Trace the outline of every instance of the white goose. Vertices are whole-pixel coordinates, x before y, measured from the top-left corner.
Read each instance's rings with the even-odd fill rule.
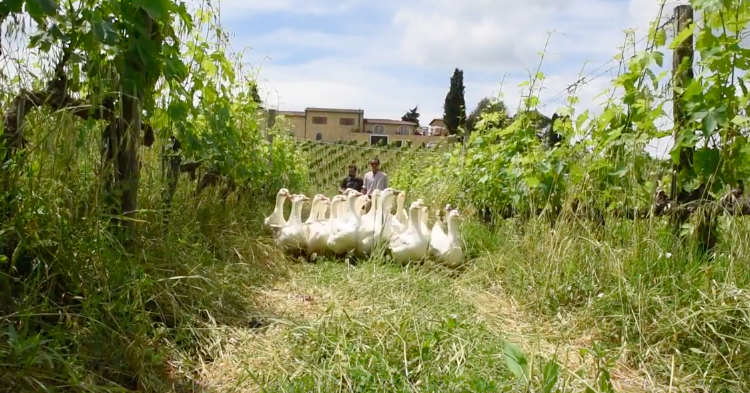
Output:
[[[311,204],[311,208],[307,218],[304,223],[304,224],[308,225],[315,221],[319,220],[319,211],[323,201],[329,199],[325,195],[321,194],[316,194],[313,198]]]
[[[296,256],[301,255],[307,241],[307,232],[301,220],[301,212],[304,203],[310,198],[301,194],[291,196],[292,204],[292,211],[286,226],[281,228],[276,239],[276,244],[286,252]]]
[[[315,261],[320,256],[326,253],[327,241],[330,234],[331,227],[329,221],[321,222],[318,215],[314,220],[307,228],[307,238],[305,252],[309,261]],[[335,207],[344,201],[344,197],[340,195],[331,200],[327,198],[320,201],[319,213],[321,212],[325,213],[329,205]],[[335,214],[332,218],[331,219],[335,218]]]
[[[408,226],[408,216],[404,207],[406,197],[406,193],[400,192],[397,198],[396,216],[392,215],[390,221],[395,234],[399,234],[404,232]]]
[[[277,193],[275,206],[273,212],[269,216],[264,219],[263,229],[266,234],[270,234],[275,232],[280,228],[286,225],[287,221],[284,217],[284,213],[283,209],[285,201],[291,196],[287,188],[281,188]]]
[[[397,197],[397,202],[395,219],[405,226],[408,222],[408,218],[407,213],[404,207],[406,196],[406,194],[402,192]]]
[[[364,229],[360,231],[361,236],[358,247],[358,252],[366,254],[370,254],[375,246],[382,241],[388,241],[394,233],[393,227],[391,221],[393,216],[390,213],[395,197],[401,192],[392,188],[386,188],[381,192],[378,190],[373,191],[373,195],[379,198],[373,198],[374,211],[372,228]]]
[[[384,194],[381,199],[380,205],[382,213],[382,223],[379,230],[379,237],[381,241],[389,242],[391,238],[395,235],[397,229],[394,225],[394,221],[397,221],[390,211],[393,206],[394,200],[402,195],[401,191],[390,188],[387,188],[384,192]]]
[[[394,237],[389,244],[394,261],[403,265],[407,264],[409,261],[420,260],[427,255],[429,243],[429,239],[420,229],[420,211],[423,206],[419,201],[414,201],[409,208],[409,219],[406,231]]]
[[[375,241],[374,235],[377,224],[380,202],[381,191],[377,189],[372,191],[371,202],[372,200],[369,211],[361,217],[361,225],[359,229],[359,235],[356,250],[356,255],[359,257],[363,257],[369,254]]]
[[[443,223],[441,217],[442,213],[450,212],[451,208],[450,204],[447,204],[443,210],[444,211],[436,211],[435,214],[436,220],[434,225],[430,232],[430,252],[432,256],[436,255],[432,252],[438,252],[432,248],[432,243],[443,243],[448,242],[448,240]]]
[[[447,220],[448,231],[447,235],[443,233],[442,228],[438,228],[439,221],[435,223],[430,236],[430,255],[439,261],[452,268],[458,267],[464,261],[464,253],[459,242],[458,226],[457,222],[459,218],[459,214],[458,210],[449,210]]]
[[[338,255],[343,255],[355,250],[358,242],[359,229],[361,225],[361,217],[357,208],[357,199],[363,199],[367,197],[356,191],[351,191],[346,198],[346,211],[344,215],[340,216],[340,209],[336,218],[330,220],[331,232],[327,242],[327,247],[334,253]]]
[[[325,214],[330,210],[328,208],[330,207],[332,203],[331,199],[326,198],[326,199],[327,200],[322,203],[318,212],[318,222],[323,222],[327,223],[329,219],[330,215]]]
[[[420,230],[425,236],[429,236],[430,230],[428,226],[428,216],[427,207],[422,207],[421,211],[420,212]],[[424,201],[421,199],[419,199],[420,204],[424,204]]]

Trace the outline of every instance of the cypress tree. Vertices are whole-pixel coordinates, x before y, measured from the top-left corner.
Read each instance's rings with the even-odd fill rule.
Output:
[[[444,113],[443,120],[451,135],[458,133],[460,127],[464,126],[466,121],[466,114],[464,93],[465,89],[463,81],[463,71],[457,68],[456,68],[450,80],[450,89],[446,96],[444,106]]]

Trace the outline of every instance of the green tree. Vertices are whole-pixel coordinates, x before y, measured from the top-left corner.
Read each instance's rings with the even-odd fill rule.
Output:
[[[469,115],[466,123],[466,127],[469,132],[473,132],[477,124],[482,118],[482,114],[490,114],[495,113],[499,114],[498,118],[492,118],[491,122],[493,127],[499,127],[501,128],[507,126],[510,122],[510,118],[508,115],[507,107],[503,101],[493,99],[486,97],[481,99],[474,110]]]
[[[404,114],[401,119],[403,121],[413,122],[419,125],[419,119],[420,115],[418,112],[418,106],[416,106],[412,109],[411,109]]]
[[[444,106],[444,121],[451,135],[455,134],[460,130],[458,129],[466,124],[466,114],[464,93],[465,89],[463,81],[463,70],[456,68],[450,81],[450,89],[446,96]]]

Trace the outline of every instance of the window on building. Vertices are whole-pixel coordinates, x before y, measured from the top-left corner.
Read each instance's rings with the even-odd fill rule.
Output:
[[[320,133],[316,133],[315,140],[319,141],[322,140],[322,134]]]
[[[313,118],[312,116],[312,123],[315,124],[323,124],[321,125],[327,124],[327,117],[318,116],[314,116]]]
[[[355,119],[351,118],[340,118],[339,121],[339,125],[346,126],[354,126],[355,122]]]
[[[403,140],[396,140],[395,142],[395,146],[399,148],[403,146]]]
[[[373,128],[374,133],[377,134],[385,134],[385,126],[381,125],[375,125]]]
[[[400,126],[397,131],[397,134],[404,135],[408,135],[410,134],[409,130],[410,131],[408,126]]]

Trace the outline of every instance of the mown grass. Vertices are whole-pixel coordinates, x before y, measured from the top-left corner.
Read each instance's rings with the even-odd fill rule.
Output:
[[[244,334],[242,329],[226,333],[235,341],[233,349],[206,370],[205,376],[221,391],[344,391],[355,392],[416,391],[527,391],[523,376],[515,375],[506,357],[517,344],[529,366],[532,391],[588,391],[654,392],[745,391],[748,387],[748,309],[746,264],[746,227],[737,228],[723,242],[713,262],[695,260],[681,247],[673,246],[666,224],[657,222],[609,222],[604,230],[585,223],[562,223],[553,232],[542,220],[520,224],[510,220],[493,229],[471,221],[463,225],[467,248],[474,258],[461,272],[451,271],[434,265],[397,267],[381,260],[366,261],[353,268],[337,261],[293,267],[290,281],[278,281],[261,296],[280,321],[264,334]]]

